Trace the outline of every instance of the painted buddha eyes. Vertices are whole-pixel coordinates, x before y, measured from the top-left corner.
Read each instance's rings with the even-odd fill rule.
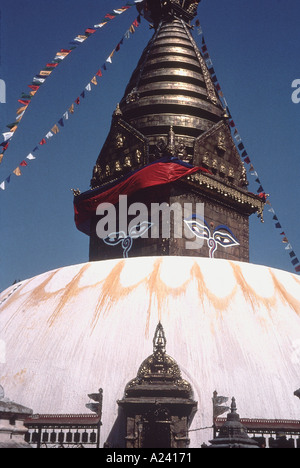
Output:
[[[239,245],[239,244],[236,239],[230,231],[229,233],[229,229],[226,233],[224,228],[224,232],[222,232],[218,231],[214,232],[213,236],[217,243],[218,243],[224,247],[234,246],[235,245]]]
[[[133,244],[133,240],[142,237],[151,227],[153,223],[146,221],[137,224],[131,227],[129,231],[129,236],[124,231],[114,232],[110,234],[105,238],[103,239],[104,243],[111,246],[115,246],[122,243],[123,253],[123,258],[128,258],[128,254],[131,249]]]
[[[210,257],[213,258],[214,257],[214,253],[217,249],[218,245],[226,248],[235,246],[240,245],[236,238],[232,232],[228,227],[224,225],[220,225],[215,228],[212,233],[205,220],[200,218],[196,220],[192,218],[192,219],[183,220],[185,223],[192,232],[199,238],[206,239],[208,244]]]
[[[206,238],[207,236],[207,234],[204,230],[203,226],[196,222],[192,222],[191,226],[188,226],[192,228],[191,229],[195,234]]]

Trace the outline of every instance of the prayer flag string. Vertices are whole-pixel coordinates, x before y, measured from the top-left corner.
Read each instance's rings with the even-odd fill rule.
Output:
[[[284,245],[285,250],[289,253],[294,270],[298,273],[300,272],[300,262],[279,220],[274,208],[273,208],[269,199],[269,195],[265,191],[257,171],[256,171],[254,166],[247,151],[233,119],[226,100],[216,75],[211,57],[209,55],[202,28],[199,19],[196,19],[195,25],[197,33],[200,37],[201,41],[201,52],[206,64],[216,91],[227,114],[228,122],[234,141],[242,160],[248,167],[248,171],[253,178],[258,187],[257,190],[257,194],[265,201],[268,206],[268,212],[271,213],[275,228],[277,229],[281,237],[281,241]]]
[[[64,127],[66,123],[75,112],[76,106],[80,105],[82,99],[98,85],[99,79],[107,69],[107,63],[112,64],[112,58],[115,52],[119,51],[124,39],[129,39],[141,22],[141,16],[139,15],[134,21],[113,50],[106,60],[93,76],[76,99],[72,103],[64,113],[39,142],[25,158],[19,164],[0,184],[0,190],[5,191],[10,183],[13,175],[20,177],[22,174],[21,167],[23,168],[33,161],[37,158],[37,153],[41,147],[47,144],[49,140],[59,133]]]
[[[29,89],[28,93],[23,92],[18,102],[21,106],[17,109],[15,121],[7,125],[8,131],[2,133],[3,141],[0,145],[0,165],[2,161],[5,153],[8,149],[12,139],[13,138],[24,115],[33,98],[40,88],[46,81],[53,72],[67,56],[80,45],[98,30],[105,26],[107,23],[137,4],[141,2],[141,0],[136,0],[132,2],[127,1],[126,5],[112,10],[111,12],[106,14],[103,19],[92,27],[86,28],[84,34],[77,35],[68,45],[68,48],[59,50],[55,55],[52,61],[48,62],[43,69],[41,69],[39,73],[33,77],[32,83],[28,85]],[[4,186],[0,185],[0,189]]]

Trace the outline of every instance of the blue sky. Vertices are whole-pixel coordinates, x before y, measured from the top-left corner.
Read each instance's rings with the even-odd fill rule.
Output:
[[[291,97],[293,80],[300,79],[300,29],[298,23],[300,12],[300,0],[202,0],[198,10],[205,39],[220,84],[238,131],[266,193],[270,193],[270,202],[294,251],[300,256],[299,228],[300,183],[300,104],[293,104]],[[98,83],[80,104],[63,129],[36,153],[36,159],[23,168],[20,178],[13,175],[5,191],[0,190],[0,291],[9,286],[16,280],[22,280],[59,267],[88,261],[89,238],[75,229],[73,217],[73,196],[70,188],[88,189],[93,167],[110,128],[112,113],[123,95],[126,86],[142,52],[152,34],[147,23],[143,21],[132,36],[125,41]],[[38,0],[34,2],[26,0],[1,0],[1,53],[0,78],[6,82],[6,104],[0,103],[0,124],[2,133],[6,131],[6,125],[14,121],[22,92],[27,93],[33,77],[53,59],[57,51],[68,48],[71,40],[102,20],[105,14],[124,5],[127,0]],[[0,182],[4,180],[36,146],[80,94],[123,36],[137,15],[135,8],[131,9],[110,22],[69,55],[50,76],[34,97],[15,134],[0,166]],[[293,272],[294,268],[270,213],[266,208],[264,225],[255,215],[250,218],[250,261]],[[249,173],[250,190],[256,191],[257,185]],[[195,30],[194,37],[201,47],[201,41]]]

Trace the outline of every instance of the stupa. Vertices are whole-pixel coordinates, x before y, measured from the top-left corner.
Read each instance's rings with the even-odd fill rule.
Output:
[[[296,275],[276,269],[249,263],[249,217],[253,212],[261,216],[265,201],[248,191],[246,173],[230,133],[226,111],[219,100],[205,63],[192,35],[191,21],[195,17],[199,1],[185,0],[147,0],[137,4],[139,11],[153,26],[153,37],[146,47],[112,119],[111,129],[100,153],[93,171],[90,190],[74,197],[76,227],[90,237],[90,260],[84,264],[63,267],[20,282],[0,294],[0,383],[13,400],[41,415],[79,415],[87,412],[88,397],[101,388],[101,447],[148,447],[157,442],[152,432],[158,431],[166,447],[200,447],[211,440],[214,421],[213,391],[228,396],[235,395],[243,418],[283,421],[299,420],[299,402],[293,393],[299,388],[300,280]],[[183,235],[175,236],[173,217],[169,218],[170,236],[164,236],[162,223],[154,224],[149,214],[153,204],[176,207],[183,215],[185,204],[192,208],[178,223]],[[104,236],[99,236],[99,206],[103,203],[117,215],[118,223]],[[119,223],[124,201],[126,196],[127,208],[137,203],[147,208],[145,216],[134,223],[134,212],[123,226]],[[192,236],[203,243],[187,248]],[[204,212],[201,216],[193,208],[204,204]]]

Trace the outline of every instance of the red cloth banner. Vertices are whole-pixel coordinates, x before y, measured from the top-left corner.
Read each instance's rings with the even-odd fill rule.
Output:
[[[191,167],[174,161],[166,162],[158,162],[145,167],[122,180],[117,184],[104,191],[98,192],[96,190],[84,193],[74,198],[75,223],[78,230],[90,236],[90,220],[95,214],[97,207],[102,203],[106,203],[117,204],[119,200],[119,195],[130,195],[144,188],[156,186],[170,183],[196,172],[200,171],[210,173],[208,170],[201,167]]]

